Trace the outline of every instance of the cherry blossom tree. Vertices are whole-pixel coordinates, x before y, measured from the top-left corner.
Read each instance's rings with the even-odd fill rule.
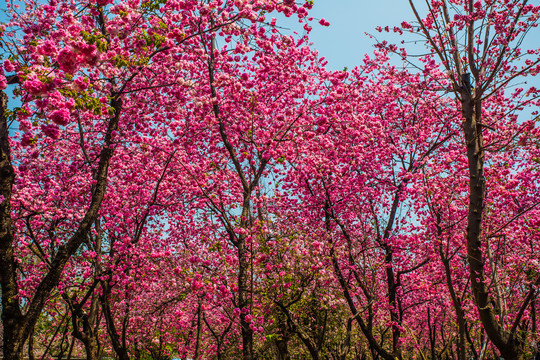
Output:
[[[494,174],[489,169],[489,163],[527,129],[534,127],[534,122],[526,121],[518,114],[527,105],[537,103],[537,92],[534,87],[520,88],[510,94],[507,89],[526,76],[533,76],[538,73],[540,62],[538,50],[523,48],[525,38],[538,24],[540,8],[525,1],[438,1],[427,3],[428,13],[423,18],[413,0],[409,1],[417,21],[414,27],[407,23],[401,25],[406,31],[419,32],[425,39],[431,54],[423,59],[430,68],[434,65],[446,71],[451,82],[450,88],[462,113],[462,133],[466,149],[469,181],[468,209],[466,232],[467,252],[471,289],[481,322],[488,336],[505,359],[521,358],[526,350],[525,338],[518,332],[524,312],[536,291],[540,277],[533,279],[529,290],[521,296],[521,302],[511,320],[501,322],[493,301],[500,297],[497,293],[498,284],[493,287],[488,284],[490,269],[490,251],[489,238],[495,234],[489,232],[486,222],[487,208],[492,200],[492,191],[487,192],[486,184]],[[505,117],[490,114],[490,105],[497,106],[497,101],[503,101],[505,94],[509,97],[502,112]],[[531,206],[514,213],[508,221],[512,223],[531,210]],[[508,128],[504,117],[512,119],[514,123]],[[463,348],[460,358],[465,358]],[[520,121],[525,126],[516,126]],[[529,196],[536,196],[533,191]]]

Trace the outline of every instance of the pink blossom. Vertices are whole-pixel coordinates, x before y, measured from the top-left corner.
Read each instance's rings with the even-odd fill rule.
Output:
[[[74,81],[74,83],[78,89],[79,90],[86,90],[88,87],[89,83],[87,78],[79,77],[77,77]]]
[[[61,70],[71,74],[77,70],[79,63],[77,56],[74,52],[64,47],[60,52],[57,57],[57,62]]]
[[[205,285],[197,280],[194,280],[192,284],[192,290],[197,290],[203,287]]]
[[[47,40],[37,47],[37,53],[40,55],[49,56],[53,54],[57,51],[55,44],[51,41]]]
[[[401,27],[405,29],[411,29],[412,27],[408,22],[404,21],[401,23]]]
[[[20,120],[19,125],[19,130],[25,132],[29,131],[32,127],[32,123],[30,121],[26,120]]]
[[[75,105],[75,100],[73,98],[69,98],[71,99],[68,99],[65,103],[66,108],[68,109],[72,109]]]
[[[97,5],[100,6],[105,6],[109,4],[112,4],[113,2],[113,0],[96,0]]]
[[[319,22],[320,25],[328,27],[329,25],[330,27],[330,23],[326,20],[323,18],[321,18]]]
[[[15,67],[14,66],[9,59],[5,59],[7,60],[4,60],[3,64],[5,71],[9,72],[13,72],[15,71]]]
[[[35,79],[37,80],[31,80],[24,82],[23,87],[27,90],[29,94],[36,96],[38,96],[44,94],[47,90],[48,86],[39,80]]]
[[[84,59],[87,60],[94,58],[97,54],[97,49],[95,45],[91,44],[87,44],[81,41],[72,45],[73,51],[76,53],[83,55]]]
[[[22,135],[21,142],[22,146],[28,146],[33,145],[34,141],[34,139],[32,134],[28,132],[27,132]]]
[[[36,99],[35,102],[36,106],[41,109],[45,109],[47,106],[49,102],[48,98],[43,98],[41,99]]]
[[[67,125],[70,121],[70,114],[68,110],[64,108],[62,109],[56,110],[51,113],[50,117],[53,122],[59,125],[63,126]]]

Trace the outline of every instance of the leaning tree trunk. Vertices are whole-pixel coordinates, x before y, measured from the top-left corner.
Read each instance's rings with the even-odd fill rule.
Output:
[[[52,290],[58,285],[64,268],[70,258],[77,250],[86,237],[92,224],[96,218],[106,191],[109,162],[114,152],[114,147],[111,147],[112,141],[112,133],[117,130],[122,106],[122,101],[119,94],[114,94],[110,103],[114,110],[114,115],[110,118],[102,149],[100,153],[98,166],[95,178],[96,184],[92,192],[91,203],[74,234],[67,242],[59,247],[50,264],[48,271],[38,285],[32,298],[27,305],[27,313],[23,314],[18,298],[17,267],[13,248],[14,238],[11,215],[11,204],[12,188],[14,181],[14,171],[11,159],[6,113],[7,109],[7,95],[0,90],[0,194],[1,198],[0,209],[0,280],[2,304],[3,342],[4,360],[22,360],[24,343],[32,331]]]

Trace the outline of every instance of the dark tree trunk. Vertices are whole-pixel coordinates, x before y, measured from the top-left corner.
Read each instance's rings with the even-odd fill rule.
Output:
[[[444,253],[441,242],[439,246],[439,255],[443,264],[445,271],[446,284],[450,294],[455,313],[458,326],[458,334],[459,334],[457,346],[457,360],[466,360],[466,332],[465,313],[463,309],[458,295],[455,290],[452,278],[452,273],[450,265],[450,260]],[[442,230],[438,223],[437,228],[439,237],[442,237]]]
[[[489,292],[484,269],[485,263],[481,240],[482,220],[485,196],[485,183],[484,170],[485,154],[482,130],[481,113],[481,100],[474,98],[471,89],[469,74],[464,74],[462,78],[461,100],[463,121],[463,129],[469,168],[469,205],[466,234],[468,259],[471,282],[471,287],[482,324],[489,338],[498,349],[505,360],[518,360],[523,358],[524,348],[521,339],[517,338],[513,332],[508,333],[500,326],[496,318]]]
[[[13,250],[13,235],[11,215],[11,201],[12,187],[14,180],[14,172],[10,156],[9,137],[6,114],[7,106],[7,97],[4,92],[0,92],[0,194],[3,198],[0,208],[0,270],[0,283],[2,291],[2,319],[4,331],[3,345],[4,355],[4,360],[22,360],[24,344],[33,329],[52,290],[58,285],[64,268],[69,259],[77,250],[86,237],[90,228],[96,217],[106,191],[109,162],[115,150],[111,146],[113,131],[117,130],[122,104],[122,100],[115,95],[111,101],[111,105],[115,110],[114,116],[110,119],[99,159],[98,167],[95,178],[96,184],[92,192],[91,204],[72,237],[63,245],[59,247],[50,265],[49,270],[37,286],[34,296],[28,304],[26,314],[22,314],[21,308],[17,299],[18,289],[16,266]]]
[[[198,360],[200,356],[200,349],[202,330],[202,298],[199,298],[198,302],[197,313],[197,321],[196,338],[196,342],[195,351],[194,355],[193,360]]]
[[[250,301],[249,297],[250,293],[249,284],[249,263],[247,257],[248,251],[246,247],[246,234],[236,235],[233,228],[230,224],[225,224],[226,229],[234,246],[237,248],[237,252],[239,265],[238,274],[238,306],[242,311],[240,315],[240,322],[243,348],[242,351],[244,360],[251,360],[254,358],[253,353],[253,332],[245,318],[247,314],[245,312],[249,307]],[[219,124],[219,132],[225,147],[234,166],[242,186],[243,190],[242,213],[239,228],[244,229],[248,229],[250,225],[251,197],[253,190],[258,184],[264,170],[268,162],[268,159],[262,160],[259,165],[251,182],[246,176],[238,159],[234,148],[229,140],[225,124],[220,114],[220,107],[216,102],[213,106],[213,112]],[[217,92],[213,84],[215,75],[214,60],[215,40],[211,40],[208,51],[210,59],[208,63],[208,67],[210,90],[212,98],[217,99]]]
[[[431,321],[431,311],[429,307],[427,310],[427,315],[428,329],[429,333],[428,334],[429,338],[430,346],[431,359],[434,360],[436,359],[436,329],[434,325],[432,328]]]
[[[31,360],[35,360],[34,351],[34,332],[33,329],[29,337],[28,350],[28,359]]]
[[[352,314],[354,314],[354,319],[358,324],[362,332],[367,340],[374,359],[379,357],[379,356],[386,360],[395,360],[400,358],[397,355],[389,352],[383,348],[375,338],[371,324],[372,323],[367,324],[362,317],[360,312],[358,312],[352,296],[349,289],[349,285],[339,265],[334,247],[331,246],[330,252],[330,256],[334,273],[337,278],[346,301]],[[324,206],[325,218],[325,226],[330,238],[330,243],[332,245],[331,230],[331,222],[333,218],[329,202],[327,201]]]
[[[390,317],[393,324],[392,327],[392,351],[395,355],[397,359],[401,359],[401,351],[399,348],[399,341],[401,334],[401,332],[396,324],[400,324],[401,322],[397,310],[397,289],[398,287],[395,279],[393,267],[393,251],[389,246],[385,245],[385,256],[384,260],[386,267],[387,282],[388,296],[388,301],[390,308]]]
[[[11,203],[12,187],[15,179],[15,175],[11,160],[9,140],[9,132],[6,113],[7,109],[8,99],[7,95],[2,91],[0,95],[0,193],[3,199],[0,205],[0,269],[0,283],[2,291],[2,312],[3,334],[3,355],[5,360],[20,359],[22,356],[25,337],[24,327],[20,325],[25,322],[17,299],[18,289],[16,271],[17,267],[13,251],[13,243],[14,239],[13,234],[11,214]]]
[[[288,348],[288,343],[290,339],[289,333],[287,327],[285,323],[281,323],[280,326],[280,330],[278,339],[275,342],[276,347],[277,351],[277,360],[290,360],[290,356]]]
[[[72,315],[73,337],[82,342],[85,350],[87,360],[99,360],[99,343],[97,330],[98,300],[99,302],[98,296],[94,293],[92,293],[91,298],[90,308],[88,313],[84,313],[81,309],[82,305],[70,304],[70,308],[72,309]],[[89,290],[94,292],[94,289]]]
[[[102,306],[102,310],[105,320],[107,329],[112,346],[119,360],[129,360],[129,356],[125,344],[121,340],[119,335],[115,324],[115,320],[110,306],[110,302],[111,288],[106,280],[102,282],[102,294],[100,297],[100,301]]]
[[[242,311],[240,315],[240,320],[242,337],[243,349],[242,351],[244,360],[253,360],[253,331],[250,326],[250,325],[246,320],[246,315],[245,311],[249,309],[249,305],[250,301],[249,296],[248,280],[249,270],[249,263],[247,257],[247,252],[245,240],[245,236],[242,235],[238,237],[237,250],[239,264],[238,281],[238,306]]]

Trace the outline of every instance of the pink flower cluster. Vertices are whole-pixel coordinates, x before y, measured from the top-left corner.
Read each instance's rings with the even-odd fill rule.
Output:
[[[326,20],[323,18],[321,18],[319,22],[319,24],[326,27],[330,26],[330,23]]]
[[[59,135],[59,129],[57,125],[53,124],[44,124],[40,126],[43,133],[44,134],[48,137],[49,137],[55,140],[58,139]]]
[[[69,48],[65,48],[60,51],[56,59],[59,66],[61,70],[67,72],[65,73],[73,74],[78,68],[81,64],[95,65],[99,59],[99,55],[96,46],[92,44],[87,44],[81,41],[74,44]]]
[[[64,108],[63,109],[59,109],[52,112],[50,116],[50,119],[56,124],[63,126],[67,125],[70,121],[70,115],[69,110],[68,110]]]

